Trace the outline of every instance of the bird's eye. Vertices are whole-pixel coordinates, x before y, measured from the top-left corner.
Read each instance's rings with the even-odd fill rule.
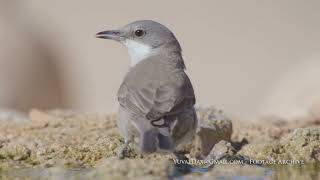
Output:
[[[140,37],[144,35],[145,33],[145,31],[141,30],[137,30],[133,33],[138,37]]]

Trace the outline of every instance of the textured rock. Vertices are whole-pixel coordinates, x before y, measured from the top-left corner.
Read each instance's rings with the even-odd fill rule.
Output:
[[[222,111],[218,110],[215,108],[197,108],[198,124],[198,126],[194,144],[194,148],[192,153],[193,155],[199,158],[203,158],[208,155],[215,144],[222,140],[230,141],[231,136],[233,131],[232,124],[231,120],[228,118],[226,116]]]
[[[236,150],[235,149],[231,144],[231,143],[224,140],[221,140],[220,142],[214,145],[214,146],[207,157],[206,156],[206,160],[219,160],[225,158],[229,159],[227,158],[234,156],[236,154]]]
[[[176,169],[170,156],[166,155],[153,154],[148,156],[135,156],[122,160],[116,159],[117,148],[124,143],[118,132],[115,115],[104,115],[77,113],[68,111],[48,111],[32,110],[30,114],[30,120],[18,123],[14,121],[0,121],[0,179],[49,179],[53,178],[64,179],[77,179],[81,177],[88,179],[122,179],[127,178],[134,179],[167,179],[168,177],[185,175]],[[217,141],[209,151],[207,159],[222,160],[246,160],[242,154],[254,159],[267,159],[304,158],[306,163],[319,161],[319,120],[310,118],[297,121],[269,120],[262,120],[254,122],[248,122],[230,121],[220,112],[213,108],[198,108],[199,126],[210,129],[212,140]],[[287,173],[289,166],[281,167],[275,167],[275,172],[264,167],[242,164],[215,164],[213,168],[204,166],[188,167],[194,173],[187,175],[185,179],[218,179],[243,178],[270,179],[275,177],[279,179],[286,179],[286,177],[305,179],[316,177],[320,167],[315,165],[310,166],[305,165],[300,168],[293,168]],[[188,158],[193,159],[197,148],[201,149],[201,146],[192,146],[201,139],[193,141],[185,153]],[[243,139],[247,139],[247,145],[234,145],[242,143]],[[233,125],[234,129],[230,142],[230,137]],[[306,172],[303,176],[300,172]],[[198,133],[202,132],[199,127]]]
[[[52,111],[46,112],[33,109],[30,113],[30,120],[22,123],[19,123],[7,121],[0,124],[0,166],[4,169],[13,167],[28,167],[37,165],[47,167],[62,165],[66,167],[87,167],[94,166],[100,159],[116,155],[117,148],[123,141],[117,130],[114,115],[106,116],[102,116],[90,114],[81,114],[58,111]]]
[[[320,128],[318,127],[312,127],[310,128],[298,128],[296,129],[291,133],[287,136],[284,137],[280,142],[282,145],[281,149],[283,153],[279,153],[281,158],[282,154],[292,159],[303,159],[306,161],[311,162],[316,161],[320,162]]]
[[[252,158],[261,159],[271,159],[282,160],[286,159],[299,160],[303,160],[307,162],[320,162],[320,127],[309,127],[307,128],[298,128],[294,129],[291,133],[285,135],[279,139],[271,139],[262,141],[260,140],[253,141],[247,145],[243,147],[239,153],[248,156]]]

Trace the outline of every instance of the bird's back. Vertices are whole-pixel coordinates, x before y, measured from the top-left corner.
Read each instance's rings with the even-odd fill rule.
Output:
[[[163,98],[159,100],[164,102],[167,98],[169,102],[171,98],[173,104],[170,104],[173,111],[177,111],[185,106],[175,107],[179,104],[174,103],[185,103],[191,106],[195,103],[195,97],[193,88],[191,83],[183,68],[179,67],[176,67],[175,62],[171,62],[162,56],[154,56],[142,61],[135,66],[131,68],[129,72],[127,73],[121,86],[118,92],[118,98],[120,105],[126,107],[134,112],[145,115],[156,105],[158,98]],[[173,102],[174,101],[178,101],[181,100],[181,102]],[[169,97],[167,96],[172,95]]]

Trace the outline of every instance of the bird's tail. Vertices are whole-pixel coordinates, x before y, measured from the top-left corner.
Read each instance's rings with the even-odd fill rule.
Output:
[[[140,146],[141,146],[141,151],[146,154],[155,152],[158,150],[161,152],[169,152],[173,150],[173,144],[172,140],[170,136],[166,136],[152,129],[144,132],[142,134]]]

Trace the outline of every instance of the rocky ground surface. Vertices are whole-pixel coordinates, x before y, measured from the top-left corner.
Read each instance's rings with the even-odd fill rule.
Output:
[[[172,179],[183,176],[184,179],[237,178],[249,177],[253,179],[281,179],[285,178],[296,179],[311,179],[320,178],[320,119],[313,116],[288,121],[275,118],[268,118],[253,122],[245,121],[230,120],[220,111],[214,108],[197,108],[199,125],[196,136],[192,142],[181,149],[189,159],[188,165],[185,161],[175,162],[172,155],[159,155],[155,154],[143,157],[134,151],[129,158],[121,160],[117,159],[117,149],[124,142],[119,134],[116,125],[116,115],[107,115],[85,114],[55,110],[51,111],[31,110],[28,117],[21,121],[14,119],[0,120],[0,179],[122,179],[126,178],[145,179]]]

